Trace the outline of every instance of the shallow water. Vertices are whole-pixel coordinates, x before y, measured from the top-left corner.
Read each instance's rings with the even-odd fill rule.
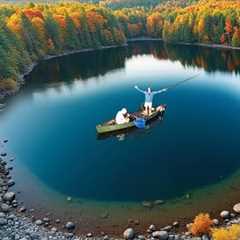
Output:
[[[239,53],[233,51],[177,46],[165,46],[160,43],[133,43],[127,48],[110,49],[67,56],[43,62],[27,77],[27,84],[19,95],[10,100],[7,108],[0,116],[0,136],[10,139],[8,150],[16,156],[14,176],[17,181],[16,189],[21,189],[21,196],[29,206],[39,206],[61,215],[71,215],[76,220],[80,214],[91,225],[101,225],[108,229],[110,224],[126,224],[128,218],[133,215],[141,219],[142,223],[160,218],[158,207],[150,212],[141,206],[142,201],[166,200],[169,204],[165,207],[165,222],[171,220],[187,207],[186,215],[189,217],[202,209],[210,208],[216,198],[217,190],[224,186],[229,192],[234,191],[225,183],[236,182],[236,173],[240,166],[239,138],[240,130],[240,111]],[[130,111],[135,111],[144,100],[143,95],[132,88],[136,84],[140,87],[158,89],[170,86],[199,73],[198,77],[179,86],[164,94],[157,95],[154,100],[154,104],[166,103],[168,107],[163,120],[158,120],[145,130],[137,130],[127,134],[99,140],[96,135],[95,125],[113,117],[120,108],[125,107]],[[184,196],[195,191],[198,199],[185,203]],[[106,211],[111,212],[111,218],[106,222],[99,221],[99,216]],[[209,203],[205,201],[212,186],[217,186]],[[71,204],[66,201],[67,196],[74,197]],[[227,199],[218,204],[227,207]],[[181,202],[185,206],[180,210]]]

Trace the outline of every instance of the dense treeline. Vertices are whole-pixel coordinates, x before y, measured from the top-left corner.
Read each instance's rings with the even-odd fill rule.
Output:
[[[48,55],[53,55],[75,50],[86,48],[97,48],[101,46],[116,45],[121,45],[126,42],[125,35],[116,16],[110,10],[91,4],[75,4],[42,5],[37,5],[31,4],[27,6],[21,7],[13,5],[2,5],[0,8],[0,22],[1,26],[0,31],[0,79],[8,79],[7,83],[15,84],[12,80],[16,80],[19,73],[23,71],[29,64],[38,60]]]
[[[212,44],[222,44],[236,47],[240,47],[240,2],[235,0],[231,1],[216,0],[202,1],[186,6],[184,6],[188,3],[196,2],[193,0],[177,0],[173,2],[159,5],[154,8],[135,7],[112,10],[104,6],[101,2],[96,4],[80,3],[36,4],[32,3],[25,5],[4,4],[0,5],[0,88],[11,88],[15,86],[18,76],[32,63],[49,55],[53,55],[60,54],[65,52],[88,48],[97,48],[110,45],[121,45],[125,43],[127,38],[131,38],[147,36],[156,38],[160,38],[167,42],[185,42],[192,43],[196,42]],[[156,0],[148,0],[152,3]]]

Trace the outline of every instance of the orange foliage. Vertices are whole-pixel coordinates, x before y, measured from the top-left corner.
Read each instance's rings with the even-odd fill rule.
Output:
[[[230,17],[228,16],[226,19],[225,25],[225,29],[228,34],[232,33],[233,29]]]
[[[79,28],[77,29],[81,28],[80,17],[80,13],[78,12],[72,12],[74,13],[70,13],[69,15],[72,20],[73,21],[75,26],[77,27],[75,28]]]
[[[103,16],[102,16],[96,12],[94,11],[90,11],[86,13],[87,20],[89,27],[90,32],[96,32],[96,28],[98,25],[101,29],[102,27],[106,21]]]
[[[155,13],[151,15],[147,18],[147,32],[152,35],[153,34],[154,34],[156,30],[156,26],[161,27],[163,26],[164,22],[160,14],[159,13]]]
[[[61,28],[65,29],[66,28],[66,24],[65,17],[64,16],[55,14],[54,16],[53,14],[53,17],[59,25]]]
[[[20,16],[16,13],[14,14],[8,19],[7,24],[8,28],[12,30],[14,32],[20,32],[21,30],[21,20]]]
[[[23,10],[23,12],[27,18],[28,17],[30,20],[33,19],[35,17],[37,17],[43,19],[43,15],[42,15],[41,11],[34,9],[27,9]]]
[[[225,44],[226,38],[225,40],[225,36],[226,35],[222,34],[220,40],[221,44]]]
[[[209,214],[200,213],[200,214],[196,216],[193,223],[189,228],[190,232],[195,236],[209,233],[210,231],[211,226],[213,223],[211,219],[210,218]]]
[[[141,33],[142,25],[141,23],[133,24],[129,23],[128,26],[128,30],[130,33],[132,37],[137,36]]]

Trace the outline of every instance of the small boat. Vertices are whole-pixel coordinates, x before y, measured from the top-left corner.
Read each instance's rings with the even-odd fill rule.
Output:
[[[158,117],[163,115],[165,111],[167,106],[164,104],[162,104],[155,108],[155,110],[148,116],[144,115],[142,110],[138,111],[139,112],[131,113],[130,116],[130,122],[122,124],[116,124],[114,119],[109,121],[102,124],[97,125],[96,128],[98,134],[104,134],[121,131],[124,130],[134,128],[136,128],[135,121],[136,118],[140,118],[145,120],[146,124],[147,123],[157,118]]]

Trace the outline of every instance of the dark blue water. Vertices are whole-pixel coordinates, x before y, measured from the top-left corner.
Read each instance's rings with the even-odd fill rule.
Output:
[[[111,49],[74,55],[51,60],[40,64],[27,79],[27,84],[20,94],[9,101],[7,109],[0,114],[0,136],[10,139],[9,147],[16,156],[18,164],[28,168],[30,173],[50,188],[65,195],[86,199],[106,201],[137,201],[174,198],[182,195],[189,191],[218,182],[220,178],[226,178],[240,168],[239,138],[240,134],[240,91],[239,64],[235,59],[237,53],[233,52],[198,48],[172,47],[167,48],[159,43],[136,43],[127,48]],[[166,93],[155,97],[154,104],[166,103],[168,107],[163,121],[157,121],[148,129],[135,131],[125,135],[99,140],[96,135],[95,125],[113,117],[120,108],[125,107],[130,111],[135,111],[143,101],[143,96],[132,87],[137,84],[141,88],[151,87],[156,90],[176,83],[200,72],[198,77],[177,87]]]

